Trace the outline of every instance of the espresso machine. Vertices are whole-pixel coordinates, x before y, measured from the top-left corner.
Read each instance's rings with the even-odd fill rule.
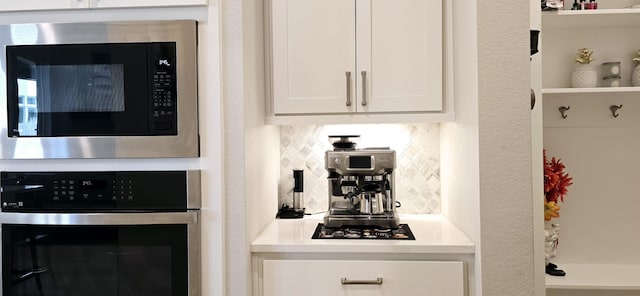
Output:
[[[396,209],[396,203],[394,193],[394,177],[393,172],[396,166],[396,158],[395,151],[387,147],[383,148],[374,148],[356,149],[354,140],[359,136],[328,136],[335,149],[325,152],[325,167],[328,172],[328,192],[329,208],[324,218],[325,227],[360,226],[376,226],[382,228],[397,228],[399,224],[399,218]]]

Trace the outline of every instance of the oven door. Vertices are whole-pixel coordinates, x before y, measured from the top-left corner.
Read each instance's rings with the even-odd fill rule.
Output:
[[[200,295],[200,237],[197,211],[174,213],[55,214],[25,213],[0,213],[2,240],[2,295],[9,296],[29,295],[66,296],[78,295],[105,296],[127,295],[146,296],[196,296]]]

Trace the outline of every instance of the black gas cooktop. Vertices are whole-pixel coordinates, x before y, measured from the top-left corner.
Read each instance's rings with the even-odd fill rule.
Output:
[[[407,224],[400,224],[397,229],[379,228],[368,226],[346,226],[334,228],[325,227],[323,223],[319,223],[311,239],[375,239],[398,240],[415,240],[415,238]]]

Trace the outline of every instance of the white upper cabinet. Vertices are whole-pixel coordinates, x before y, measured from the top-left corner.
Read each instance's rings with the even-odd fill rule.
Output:
[[[89,0],[21,0],[19,1],[3,1],[0,5],[0,11],[9,11],[32,10],[47,10],[60,9],[83,8],[89,8]]]
[[[398,112],[409,111],[414,112],[442,110],[443,97],[442,92],[442,3],[438,1],[410,0],[397,1],[389,0],[374,0],[372,1],[358,1],[357,28],[357,72],[367,71],[366,78],[360,75],[358,82],[358,111],[373,112]]]
[[[275,113],[319,113],[352,112],[356,111],[355,94],[355,57],[355,0],[298,0],[294,1],[280,0],[272,0],[272,76]]]
[[[95,8],[102,8],[125,7],[149,7],[172,6],[179,6],[202,5],[207,5],[207,0],[90,0],[90,7]]]
[[[271,38],[270,57],[272,109],[274,114],[332,114],[341,113],[438,112],[443,110],[443,12],[442,1],[407,0],[400,1],[386,0],[271,0]]]
[[[21,0],[19,1],[4,1],[0,6],[0,11],[12,11],[35,10],[48,10],[65,9],[88,8],[128,7],[147,7],[170,6],[207,5],[207,0]]]

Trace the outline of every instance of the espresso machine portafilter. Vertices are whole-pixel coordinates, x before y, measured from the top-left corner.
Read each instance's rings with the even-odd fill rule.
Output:
[[[396,166],[395,151],[388,148],[378,148],[356,149],[352,147],[346,149],[333,146],[337,149],[325,152],[325,166],[328,172],[328,190],[329,208],[324,218],[325,227],[358,226],[375,226],[383,228],[397,228],[399,224],[394,193],[394,176],[393,172]]]

